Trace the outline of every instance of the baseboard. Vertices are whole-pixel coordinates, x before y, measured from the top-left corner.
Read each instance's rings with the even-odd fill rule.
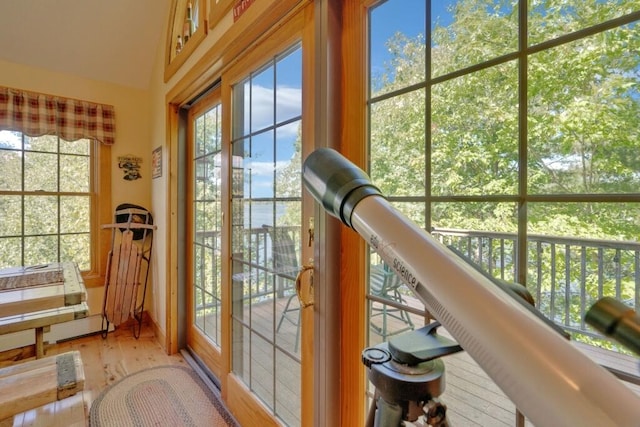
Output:
[[[102,315],[93,315],[85,318],[63,323],[52,325],[49,331],[44,333],[44,341],[50,344],[97,333],[102,330]],[[29,346],[35,344],[35,334],[33,329],[4,335],[0,341],[0,352],[13,349]],[[113,331],[113,326],[110,325],[109,331]]]

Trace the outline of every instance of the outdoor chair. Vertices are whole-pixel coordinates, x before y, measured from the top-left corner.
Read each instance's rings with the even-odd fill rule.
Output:
[[[397,275],[391,270],[386,263],[371,266],[369,278],[369,291],[371,296],[376,299],[370,303],[370,327],[373,332],[381,336],[384,342],[390,336],[414,329],[414,325],[407,311],[387,304],[383,301],[385,300],[400,304],[407,304],[400,291],[402,283]],[[389,319],[394,319],[399,322],[400,327],[396,327],[397,322],[391,325],[389,323]]]
[[[296,336],[295,340],[294,351],[298,352],[300,332],[300,306],[295,289],[295,285],[296,277],[300,269],[297,257],[296,245],[294,240],[290,234],[290,229],[263,225],[262,227],[266,229],[271,239],[271,245],[274,272],[276,276],[276,297],[280,298],[288,296],[284,309],[280,317],[276,330],[278,333],[285,319],[296,327]]]

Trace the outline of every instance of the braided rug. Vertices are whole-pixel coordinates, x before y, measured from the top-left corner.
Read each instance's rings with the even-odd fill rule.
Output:
[[[180,366],[162,366],[143,370],[125,377],[104,390],[92,403],[90,411],[90,427],[143,426],[239,426],[221,402],[219,396],[210,389],[194,371],[189,368]]]

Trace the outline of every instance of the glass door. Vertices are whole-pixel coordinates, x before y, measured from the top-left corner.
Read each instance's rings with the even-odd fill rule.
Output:
[[[222,203],[222,163],[221,159],[222,145],[222,108],[220,100],[220,91],[217,89],[193,106],[188,114],[188,151],[190,183],[189,199],[191,243],[190,251],[187,255],[191,272],[188,310],[190,322],[187,337],[188,344],[216,375],[224,375],[220,360],[221,356],[223,296],[222,287],[222,228],[223,224]]]
[[[232,87],[232,129],[231,152],[232,174],[231,209],[232,354],[231,363],[232,371],[258,399],[268,407],[274,417],[288,425],[301,425],[301,309],[295,290],[296,276],[302,266],[301,250],[304,239],[302,228],[301,138],[302,118],[302,47],[296,44],[260,63],[251,71],[240,77]]]

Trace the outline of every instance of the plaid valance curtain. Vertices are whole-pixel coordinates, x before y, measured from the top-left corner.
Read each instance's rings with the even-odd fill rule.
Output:
[[[83,138],[95,139],[107,145],[113,145],[115,136],[115,115],[113,106],[98,104],[77,100],[23,91],[16,89],[4,87],[0,87],[0,130],[9,130],[18,131],[33,137],[48,134],[54,134],[68,141],[72,141]]]

